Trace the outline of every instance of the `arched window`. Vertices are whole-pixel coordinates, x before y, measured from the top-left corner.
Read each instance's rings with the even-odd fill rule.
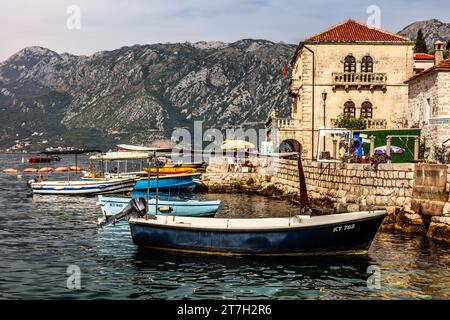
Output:
[[[366,101],[367,102],[363,102],[361,106],[361,118],[372,118],[373,112],[372,104],[371,103]]]
[[[350,55],[346,57],[344,61],[344,72],[352,73],[356,72],[356,61],[354,57]]]
[[[349,115],[355,117],[356,111],[355,105],[354,102],[350,101],[347,101],[344,105],[344,113],[345,115]]]
[[[369,56],[365,56],[362,58],[361,65],[361,72],[366,73],[372,73],[373,71],[373,59]]]

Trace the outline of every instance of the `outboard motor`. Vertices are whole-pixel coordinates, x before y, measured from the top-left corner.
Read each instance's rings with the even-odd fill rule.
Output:
[[[36,179],[31,179],[27,181],[27,187],[31,189],[31,186],[34,182],[35,183],[39,181]]]
[[[121,212],[113,216],[109,217],[104,221],[99,222],[99,227],[104,227],[110,224],[114,224],[125,219],[127,219],[131,216],[144,217],[147,212],[147,203],[145,199],[141,197],[137,198],[132,198],[130,201]]]

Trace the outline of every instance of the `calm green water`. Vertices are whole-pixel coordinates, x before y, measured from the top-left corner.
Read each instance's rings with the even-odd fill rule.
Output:
[[[100,214],[95,198],[47,197],[30,197],[25,183],[30,176],[25,176],[20,180],[14,175],[0,174],[0,297],[4,299],[30,298],[43,299],[73,298],[78,299],[179,299],[183,298],[198,299],[274,298],[295,299],[450,299],[450,245],[429,240],[424,237],[382,232],[378,233],[368,254],[354,256],[276,258],[242,258],[173,254],[151,251],[142,251],[133,244],[126,224],[101,230],[96,228],[96,221]],[[257,196],[214,194],[202,194],[195,197],[222,200],[220,215],[252,217],[274,215],[281,216],[296,213],[298,209],[286,202],[270,200]],[[68,265],[77,265],[81,271],[81,290],[67,289]],[[25,168],[27,164],[20,164],[21,155],[0,154],[0,169],[8,167]],[[380,268],[381,281],[379,289],[369,289],[367,285],[368,267],[373,265]],[[66,157],[58,166],[71,163],[71,157]]]

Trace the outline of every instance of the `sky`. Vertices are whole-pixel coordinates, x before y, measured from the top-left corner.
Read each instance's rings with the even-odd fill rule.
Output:
[[[367,23],[373,12],[367,13],[369,7],[375,5],[380,9],[380,28],[393,32],[397,32],[407,25],[415,21],[435,18],[445,22],[450,22],[450,10],[442,10],[445,1],[440,0],[256,0],[90,0],[2,0],[0,4],[0,62],[26,46],[42,46],[60,53],[67,52],[79,55],[89,55],[99,51],[116,49],[126,45],[177,42],[218,41],[231,42],[246,38],[261,39],[296,44],[307,36],[318,32],[342,21],[351,18]]]

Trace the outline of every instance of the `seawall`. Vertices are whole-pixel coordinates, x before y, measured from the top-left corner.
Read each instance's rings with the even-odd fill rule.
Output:
[[[379,164],[376,171],[368,164],[323,163],[309,160],[302,161],[309,196],[313,206],[331,209],[336,212],[340,212],[386,208],[389,214],[383,222],[383,229],[395,229],[410,233],[422,233],[431,238],[450,242],[450,166],[444,165],[422,164]],[[279,159],[275,158],[257,169],[255,173],[227,172],[226,160],[222,158],[217,158],[212,160],[202,180],[211,192],[256,193],[272,197],[289,199],[298,202],[299,196],[299,180],[296,160]]]

